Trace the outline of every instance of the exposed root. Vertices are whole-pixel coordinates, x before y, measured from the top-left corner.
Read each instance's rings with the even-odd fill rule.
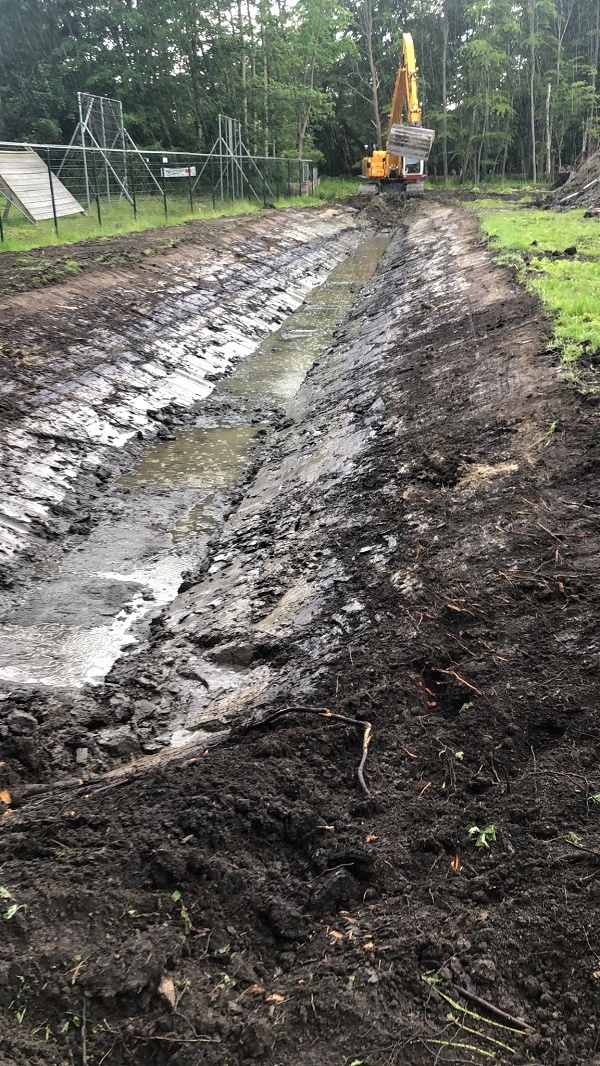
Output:
[[[372,795],[364,779],[364,768],[366,763],[372,732],[372,723],[333,712],[326,708],[311,707],[292,705],[280,709],[261,719],[240,727],[239,732],[245,733],[253,729],[268,725],[272,723],[285,715],[298,712],[318,715],[325,718],[333,719],[363,728],[362,756],[357,771],[357,775],[360,786],[367,796]]]

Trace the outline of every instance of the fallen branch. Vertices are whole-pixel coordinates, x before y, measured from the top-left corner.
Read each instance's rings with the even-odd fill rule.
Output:
[[[454,1009],[468,1016],[492,1026],[518,1033],[530,1033],[534,1031],[529,1024],[508,1014],[472,993],[465,990],[455,985],[451,986],[455,992],[472,1001],[490,1012],[502,1018],[502,1022],[489,1019],[463,1006],[451,997],[440,988],[437,979],[424,975],[423,979],[430,987],[433,994],[446,1002]]]
[[[367,796],[372,795],[364,779],[364,768],[366,763],[372,732],[372,723],[333,712],[326,708],[309,707],[297,705],[292,705],[280,709],[260,720],[241,726],[239,732],[245,733],[253,729],[269,725],[285,715],[298,712],[317,715],[326,718],[344,722],[348,724],[357,726],[363,729],[362,757],[357,770],[357,777],[362,789]]]

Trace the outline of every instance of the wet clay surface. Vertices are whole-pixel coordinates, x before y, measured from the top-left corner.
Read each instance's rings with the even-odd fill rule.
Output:
[[[95,520],[90,506],[119,472],[154,441],[167,438],[213,390],[214,382],[260,344],[362,239],[363,229],[352,209],[282,210],[221,227],[209,241],[210,229],[163,259],[154,255],[136,268],[97,272],[61,285],[4,299],[1,306],[0,398],[0,608],[11,602],[16,582],[21,583],[32,565],[48,558],[54,541],[58,558],[72,536],[86,536]]]
[[[117,663],[93,704],[135,734],[144,717],[158,732],[157,709],[181,721],[186,746],[124,767],[111,779],[24,789],[30,761],[44,762],[44,726],[13,698],[4,716],[3,786],[15,795],[0,824],[4,914],[0,952],[1,1061],[9,1066],[75,1062],[178,1066],[260,1063],[314,1066],[497,1061],[570,1065],[598,1062],[598,774],[598,410],[563,387],[547,344],[549,329],[537,305],[496,267],[460,208],[425,204],[398,232],[327,352],[314,367],[267,448],[265,460],[213,544],[210,563],[155,623],[149,645]],[[373,725],[364,793],[357,780],[364,728],[306,711],[319,707]],[[260,725],[273,710],[305,707]]]

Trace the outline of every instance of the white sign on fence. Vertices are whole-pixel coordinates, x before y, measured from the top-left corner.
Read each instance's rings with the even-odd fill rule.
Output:
[[[161,170],[162,177],[167,178],[196,177],[196,166],[181,167],[167,167],[163,166]]]

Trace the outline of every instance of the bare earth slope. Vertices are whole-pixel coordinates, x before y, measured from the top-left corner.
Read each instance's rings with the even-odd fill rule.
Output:
[[[178,1066],[254,1063],[319,1066],[491,1061],[555,1064],[597,1063],[599,956],[597,863],[600,856],[598,746],[598,413],[560,385],[543,315],[478,241],[474,222],[457,208],[427,204],[397,235],[326,356],[309,375],[242,503],[224,527],[210,572],[199,576],[154,629],[153,646],[115,667],[102,695],[122,698],[135,728],[137,706],[171,695],[174,715],[187,714],[191,745],[174,759],[148,759],[118,778],[30,794],[1,821],[1,876],[6,907],[0,946],[1,1064],[95,1063]],[[300,705],[372,722],[365,795],[356,778],[364,728],[299,710],[258,725],[273,709]],[[204,675],[215,668],[236,673],[238,684],[212,691]],[[222,728],[210,744],[202,725]],[[477,847],[476,825],[490,847]]]

